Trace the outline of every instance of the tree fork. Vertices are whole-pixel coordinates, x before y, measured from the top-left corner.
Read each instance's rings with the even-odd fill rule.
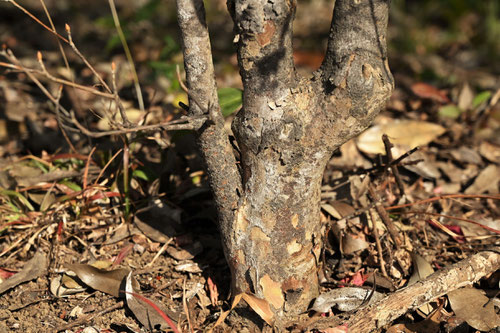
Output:
[[[268,301],[278,319],[284,320],[306,310],[311,300],[318,295],[317,260],[321,250],[320,197],[321,180],[326,165],[334,150],[346,141],[366,129],[384,105],[393,90],[393,79],[387,63],[386,36],[389,1],[375,0],[337,0],[334,9],[327,51],[322,66],[309,78],[299,77],[293,68],[292,25],[297,2],[293,0],[229,0],[228,5],[238,38],[238,61],[244,89],[242,110],[235,117],[233,128],[241,153],[242,176],[238,174],[226,135],[223,131],[221,115],[199,133],[199,145],[207,164],[207,170],[219,213],[219,222],[227,260],[232,272],[232,286],[235,293],[246,292]],[[210,48],[201,0],[178,0],[178,13],[184,47],[185,66],[190,93],[207,105],[218,108]],[[191,103],[191,114],[199,114],[201,110]]]

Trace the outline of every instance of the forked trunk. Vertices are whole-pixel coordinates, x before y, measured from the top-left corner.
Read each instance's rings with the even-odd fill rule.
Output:
[[[319,218],[321,181],[325,166],[331,155],[341,144],[367,128],[387,100],[393,88],[393,79],[388,66],[385,40],[389,2],[382,0],[336,0],[327,51],[321,68],[310,78],[298,78],[293,64],[292,23],[297,2],[293,0],[228,0],[228,7],[234,20],[238,43],[238,60],[244,88],[243,107],[233,122],[233,130],[241,151],[241,174],[237,169],[221,120],[217,99],[202,0],[177,0],[179,22],[183,36],[186,73],[190,94],[190,113],[199,115],[205,107],[212,115],[212,122],[206,124],[199,133],[199,140],[219,213],[219,223],[227,260],[232,272],[233,293],[248,293],[267,301],[278,320],[282,321],[306,310],[311,300],[318,295],[317,261],[322,247],[321,223]]]

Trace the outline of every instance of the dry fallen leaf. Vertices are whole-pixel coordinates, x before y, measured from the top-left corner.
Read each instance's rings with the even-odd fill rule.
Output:
[[[417,254],[412,252],[411,255],[413,266],[413,273],[408,282],[408,286],[413,284],[423,279],[432,274],[434,270],[430,264],[421,256]],[[427,315],[433,311],[433,307],[429,304],[425,304],[418,309]]]
[[[98,290],[111,295],[115,297],[119,297],[121,293],[120,288],[124,282],[125,278],[130,270],[121,268],[109,271],[104,270],[85,264],[69,264],[65,266],[75,273],[81,281],[93,289]]]
[[[176,325],[171,318],[178,317],[162,304],[153,301],[149,299],[147,301],[143,299],[145,297],[139,297],[136,290],[133,285],[137,283],[132,276],[132,272],[129,272],[126,277],[125,290],[126,291],[125,295],[128,307],[145,328],[150,331],[157,329],[165,330],[172,325],[167,321],[169,318],[174,327]],[[169,317],[165,321],[164,316]],[[163,315],[158,312],[161,311]],[[154,305],[153,307],[150,303]]]
[[[449,103],[450,101],[445,92],[431,85],[421,82],[419,82],[412,85],[411,89],[414,94],[421,98],[433,100],[440,103]]]
[[[426,145],[431,142],[444,133],[446,129],[440,125],[428,122],[413,120],[393,120],[384,124],[376,125],[372,127],[360,135],[357,140],[357,147],[362,151],[369,154],[385,154],[385,148],[382,139],[382,134],[387,134],[394,146],[392,150],[393,157],[397,158],[414,147]]]
[[[242,297],[252,309],[254,311],[268,324],[273,327],[274,315],[270,308],[269,303],[265,300],[258,298],[252,294],[242,293]]]
[[[494,329],[500,325],[500,316],[495,311],[493,302],[488,303],[489,299],[480,290],[469,287],[465,287],[453,291],[447,294],[449,300],[452,308],[456,315],[458,317],[464,320],[472,327],[481,331],[489,331]]]
[[[203,247],[201,243],[202,242],[196,241],[195,242],[182,247],[183,248],[178,249],[174,247],[171,246],[166,249],[166,252],[175,259],[180,261],[185,260],[193,259],[194,257],[203,252]]]
[[[486,141],[482,141],[480,145],[479,150],[480,154],[485,158],[494,163],[500,164],[500,146],[496,145],[493,144]]]
[[[63,297],[85,291],[86,289],[79,285],[72,279],[66,275],[60,275],[55,277],[50,280],[50,290],[53,295],[57,297]],[[73,287],[68,287],[67,284],[74,285]],[[63,279],[66,280],[67,281],[63,281]]]
[[[37,278],[45,273],[47,266],[47,259],[44,253],[40,251],[35,253],[33,258],[26,263],[21,271],[15,274],[0,284],[0,295],[6,291],[20,284]]]
[[[365,249],[369,247],[369,243],[367,242],[363,239],[355,236],[349,233],[343,235],[342,234],[340,247],[343,254],[351,254]]]
[[[486,192],[494,194],[498,193],[498,184],[500,180],[500,167],[495,165],[491,164],[483,170],[480,173],[471,185],[465,190],[465,194],[481,194]]]

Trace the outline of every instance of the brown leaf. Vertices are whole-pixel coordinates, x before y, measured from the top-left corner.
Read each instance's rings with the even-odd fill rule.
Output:
[[[489,331],[499,326],[500,326],[500,316],[495,311],[493,302],[488,303],[489,299],[479,290],[474,288],[464,287],[453,291],[447,294],[449,300],[452,308],[456,315],[458,317],[465,320],[469,325],[478,330],[483,331]]]
[[[342,253],[347,254],[352,254],[352,253],[366,249],[369,245],[369,243],[364,240],[349,233],[342,235],[341,242],[341,249]]]
[[[229,310],[222,312],[216,322],[212,328],[208,330],[208,333],[212,333],[215,328],[220,325],[234,308],[241,300],[243,294],[239,294],[234,297],[233,301]]]
[[[411,285],[423,279],[432,274],[434,270],[430,264],[421,256],[417,254],[412,252],[411,255],[413,266],[413,273],[409,280],[408,285]],[[433,308],[431,304],[425,304],[418,309],[427,315],[433,311]]]
[[[192,259],[203,251],[203,247],[201,243],[198,241],[193,242],[195,243],[189,244],[180,249],[176,249],[175,247],[168,247],[166,250],[167,253],[175,259],[178,260],[187,260]]]
[[[357,142],[358,149],[369,154],[385,154],[385,148],[382,139],[382,134],[387,134],[394,146],[392,152],[394,158],[397,158],[407,151],[415,147],[426,145],[431,142],[444,133],[446,129],[437,124],[422,121],[412,120],[390,120],[386,123],[373,126],[358,137]]]
[[[81,281],[93,289],[98,290],[118,298],[121,295],[120,288],[124,282],[125,278],[130,270],[121,268],[109,271],[104,270],[85,264],[69,264],[65,266],[75,273]]]
[[[44,253],[40,251],[35,253],[34,257],[25,264],[22,270],[0,284],[0,295],[6,291],[20,284],[37,278],[45,273],[47,266],[47,259]]]
[[[480,154],[485,158],[490,161],[494,163],[500,164],[500,146],[495,145],[490,143],[486,141],[482,141],[480,145],[479,150]]]
[[[422,82],[412,84],[411,88],[412,92],[417,96],[421,98],[433,100],[440,103],[449,103],[450,101],[445,92],[440,90],[433,86]]]
[[[492,164],[483,169],[474,181],[472,185],[471,185],[465,190],[465,194],[481,194],[487,192],[493,194],[498,193],[498,183],[500,180],[500,168]]]
[[[173,313],[162,304],[149,299],[148,302],[138,297],[136,289],[133,285],[137,284],[136,280],[132,276],[132,272],[129,272],[126,277],[125,289],[126,293],[125,295],[128,307],[143,326],[150,331],[157,329],[165,330],[171,326],[158,311],[160,311],[172,321],[176,319],[177,315]],[[154,308],[150,303],[154,304]],[[177,323],[173,323],[175,327]]]
[[[274,319],[274,315],[270,308],[268,301],[258,298],[252,294],[242,293],[242,297],[247,303],[265,322],[271,326],[273,326]]]

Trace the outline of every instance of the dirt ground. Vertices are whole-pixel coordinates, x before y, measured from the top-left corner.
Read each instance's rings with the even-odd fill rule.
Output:
[[[64,46],[69,70],[53,35],[10,2],[0,2],[0,40],[5,46],[0,65],[0,332],[120,332],[173,331],[152,305],[135,294],[139,294],[154,302],[182,332],[203,332],[213,327],[222,313],[230,308],[230,277],[216,225],[217,217],[201,160],[196,151],[193,135],[186,131],[91,137],[70,121],[61,132],[61,115],[30,77],[29,68],[41,70],[36,51],[41,51],[43,61],[51,75],[67,81],[56,104],[72,112],[81,126],[94,133],[110,130],[110,102],[93,92],[105,90],[92,69],[108,84],[113,81],[112,61],[115,65],[116,86],[129,119],[151,124],[179,119],[183,112],[178,103],[187,99],[177,80],[176,68],[182,61],[173,5],[162,1],[117,1],[116,5],[136,66],[148,114],[146,122],[136,97],[136,90],[106,2],[45,1],[58,32],[65,36],[64,23],[70,24],[74,42],[93,67],[89,67],[71,47]],[[392,14],[390,63],[396,80],[396,91],[372,128],[334,153],[325,173],[321,200],[324,241],[319,273],[324,293],[339,287],[361,287],[389,294],[481,251],[500,245],[500,59],[494,33],[495,21],[482,20],[482,6],[454,13],[452,27],[425,2],[421,14],[409,16],[415,5],[411,0],[406,7],[397,3]],[[498,270],[472,285],[470,298],[441,296],[427,306],[411,311],[385,327],[384,332],[498,332]],[[332,5],[325,0],[301,1],[296,24],[295,59],[299,73],[307,76],[322,62]],[[219,87],[242,89],[234,54],[232,28],[222,0],[207,3]],[[323,311],[310,311],[288,328],[294,332],[347,332],[340,324],[357,308],[341,311],[338,304]],[[214,332],[273,332],[258,315],[240,305]],[[57,96],[61,83],[40,72],[35,75],[52,96]],[[45,23],[49,22],[38,1],[25,1],[20,4]],[[338,316],[339,322],[328,330],[308,329],[313,321]],[[467,302],[484,305],[484,310],[467,308]],[[92,90],[72,89],[72,80]],[[387,133],[390,152],[380,138]],[[7,55],[5,49],[13,50],[16,58]],[[227,115],[228,129],[233,115]]]

